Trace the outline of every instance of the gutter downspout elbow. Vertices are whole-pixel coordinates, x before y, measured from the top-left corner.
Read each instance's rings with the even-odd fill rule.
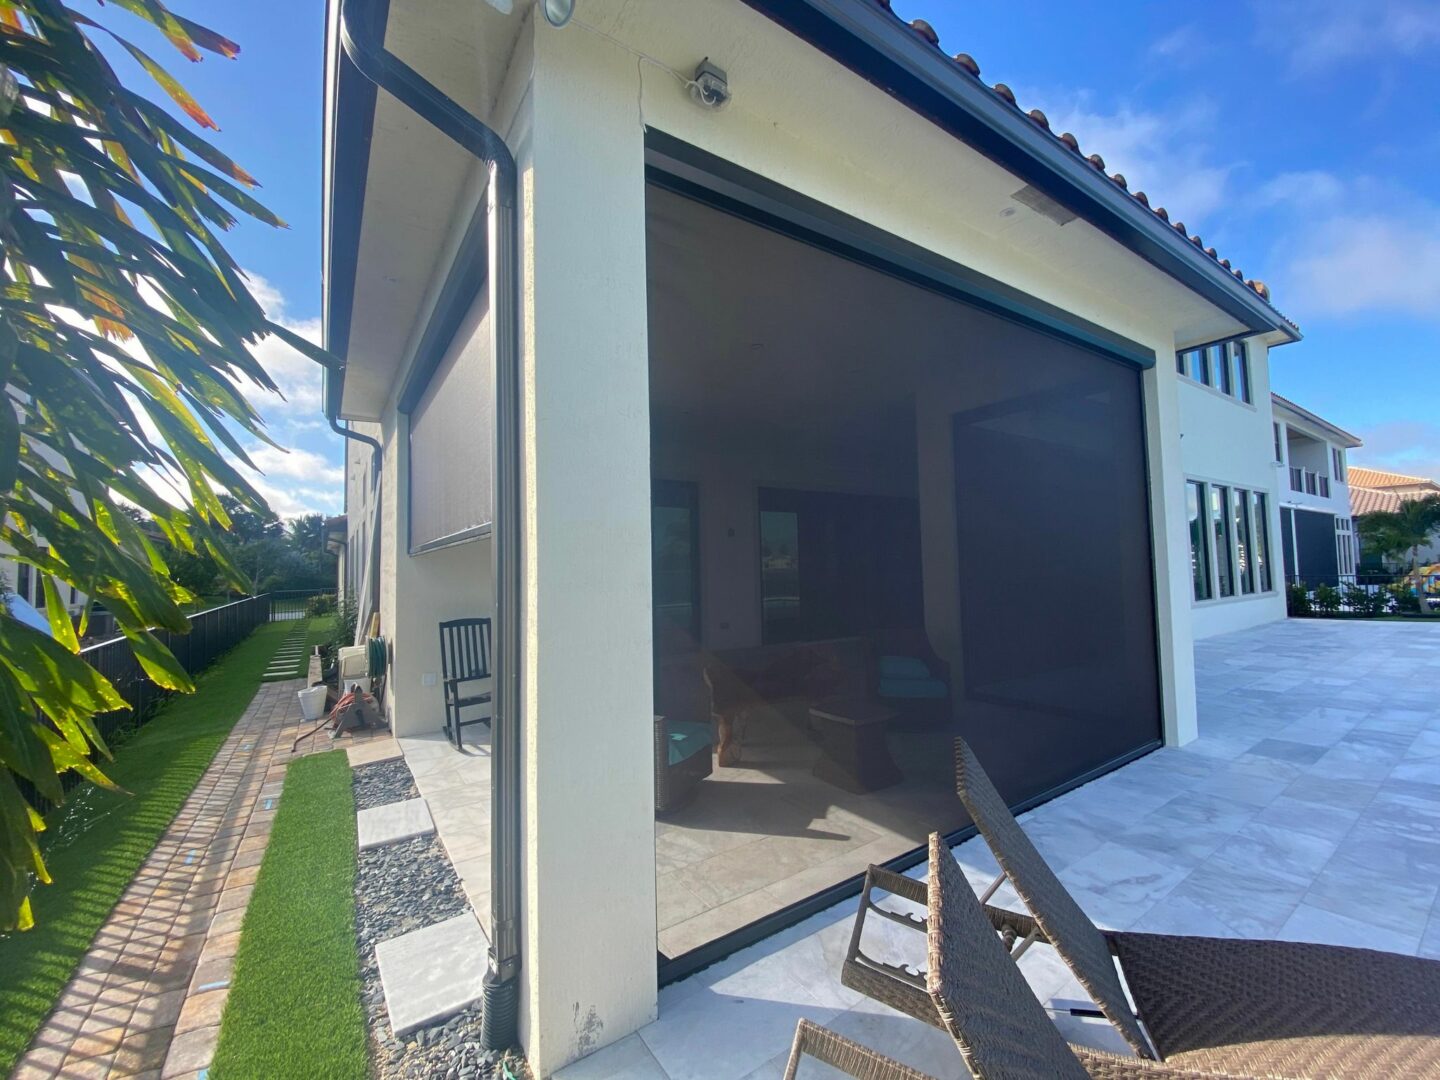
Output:
[[[491,551],[495,596],[492,762],[491,948],[484,990],[482,1041],[488,1050],[506,1049],[518,1044],[520,946],[521,796],[520,741],[523,720],[520,693],[523,583],[521,494],[522,490],[518,171],[514,156],[503,138],[384,47],[386,8],[375,0],[340,0],[339,36],[344,54],[359,72],[488,167],[488,287],[490,291],[491,354],[495,364],[494,527]]]

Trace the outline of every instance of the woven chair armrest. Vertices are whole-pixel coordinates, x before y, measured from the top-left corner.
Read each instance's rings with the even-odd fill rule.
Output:
[[[1008,930],[1016,939],[1023,939],[1033,934],[1035,943],[1048,944],[1048,939],[1034,918],[1030,915],[987,904],[984,907],[985,913],[996,931],[1005,934]]]
[[[1071,1048],[1092,1080],[1255,1080],[1250,1074],[1242,1073],[1204,1071],[1174,1067],[1156,1061],[1130,1056],[1117,1055],[1072,1044]]]
[[[927,904],[927,888],[925,883],[872,864],[866,871],[872,885],[906,900],[923,906]]]
[[[791,1055],[784,1076],[785,1080],[795,1080],[802,1056],[809,1056],[859,1080],[934,1080],[934,1078],[805,1019],[798,1022]]]

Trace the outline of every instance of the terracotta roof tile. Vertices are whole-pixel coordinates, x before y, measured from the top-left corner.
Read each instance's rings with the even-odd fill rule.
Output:
[[[1358,466],[1351,466],[1347,474],[1353,486],[1381,490],[1407,486],[1426,485],[1440,487],[1430,478],[1399,473]]]
[[[893,11],[892,0],[870,0],[876,5],[894,16],[898,22],[938,49],[940,42],[938,32],[926,20],[916,19],[907,24]],[[1054,136],[1072,152],[1087,159],[1103,175],[1105,168],[1104,159],[1098,154],[1083,155],[1076,136],[1068,132]],[[1239,270],[1232,270],[1233,275],[1272,307],[1269,288],[1264,282],[1248,279]],[[952,61],[957,67],[978,80],[980,73],[979,63],[967,53],[956,53]],[[1014,108],[1020,109],[1014,90],[1003,83],[997,83],[990,89]],[[1204,247],[1198,236],[1190,236],[1190,240],[1224,268],[1232,269],[1228,259],[1219,259],[1214,247]],[[1027,115],[1038,126],[1047,131],[1051,131],[1048,119],[1040,109],[1031,109]],[[1122,190],[1129,190],[1124,176],[1117,173],[1109,178]],[[1136,191],[1131,195],[1141,206],[1150,207],[1149,201],[1143,191]],[[1169,215],[1163,207],[1156,207],[1151,211],[1160,219],[1169,222]],[[1276,309],[1276,313],[1291,326],[1298,330],[1295,323]],[[1186,232],[1182,223],[1177,222],[1175,226],[1182,234]]]
[[[1395,512],[1399,510],[1403,500],[1401,496],[1394,492],[1353,486],[1349,487],[1350,511],[1352,516],[1358,516],[1379,511],[1388,512]]]

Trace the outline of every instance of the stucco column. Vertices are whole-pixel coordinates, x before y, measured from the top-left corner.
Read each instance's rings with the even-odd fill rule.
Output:
[[[656,961],[650,552],[650,453],[643,139],[637,114],[635,61],[589,34],[555,30],[537,19],[531,25],[535,60],[529,100],[517,122],[523,208],[526,451],[524,731],[525,842],[521,1034],[533,1069],[541,1076],[634,1030],[656,1016]]]
[[[1163,339],[1154,344],[1159,361],[1143,378],[1152,525],[1157,633],[1159,652],[1164,739],[1167,746],[1178,746],[1193,740],[1198,734],[1196,703],[1188,529],[1185,507],[1185,481],[1181,448],[1182,437],[1176,372],[1173,365],[1174,343]]]

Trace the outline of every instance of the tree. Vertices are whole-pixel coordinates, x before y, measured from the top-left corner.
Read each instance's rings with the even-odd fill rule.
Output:
[[[1440,530],[1440,495],[1430,495],[1423,498],[1403,501],[1397,511],[1377,511],[1357,517],[1355,527],[1361,541],[1362,547],[1383,557],[1399,557],[1409,552],[1410,574],[1421,613],[1430,614],[1432,610],[1426,600],[1427,588],[1420,572],[1420,549],[1426,546]]]
[[[267,320],[217,236],[242,214],[278,227],[284,223],[247,193],[255,179],[170,112],[123,85],[95,42],[103,35],[130,54],[198,129],[217,125],[170,74],[135,44],[56,0],[0,0],[0,386],[0,534],[21,561],[100,600],[113,615],[148,675],[162,686],[188,691],[191,681],[150,630],[185,631],[187,590],[170,579],[162,548],[208,555],[231,580],[240,580],[223,538],[239,510],[263,516],[269,511],[234,463],[250,464],[239,436],[270,442],[242,387],[275,388],[250,348],[271,332],[321,363],[335,362],[306,341]],[[79,658],[77,635],[57,595],[47,604],[53,638],[0,615],[0,929],[31,925],[29,894],[33,879],[49,881],[36,835],[44,823],[22,794],[16,778],[25,778],[52,803],[62,799],[61,773],[72,769],[97,784],[110,784],[91,758],[109,754],[92,718],[124,704],[114,686]],[[227,38],[168,11],[161,0],[116,0],[114,5],[155,26],[187,60],[200,60],[202,50],[233,59],[239,48]],[[125,508],[143,509],[165,541],[157,544]]]

